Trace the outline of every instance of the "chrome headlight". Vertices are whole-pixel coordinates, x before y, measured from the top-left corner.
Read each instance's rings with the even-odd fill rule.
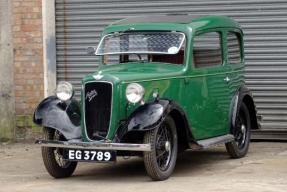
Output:
[[[74,94],[74,90],[72,84],[71,84],[68,82],[59,82],[59,84],[57,86],[56,91],[56,95],[60,100],[65,101],[66,101],[72,98]]]
[[[142,100],[143,97],[145,92],[144,88],[139,84],[137,83],[132,83],[128,85],[126,89],[126,97],[129,102],[134,104],[137,103]]]

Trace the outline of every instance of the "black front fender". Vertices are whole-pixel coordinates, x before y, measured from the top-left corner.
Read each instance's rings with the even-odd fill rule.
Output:
[[[134,130],[135,131],[144,131],[152,129],[158,126],[162,121],[168,105],[168,101],[162,101],[160,102],[154,103],[150,103],[139,107],[131,116],[128,122],[127,126],[127,130],[130,131]]]
[[[73,99],[69,101],[65,102],[60,101],[56,96],[50,96],[43,100],[37,107],[34,113],[34,122],[40,126],[52,128],[57,130],[61,132],[68,140],[81,138],[81,134],[80,119],[81,119],[79,103]]]
[[[145,131],[153,129],[157,127],[161,124],[164,119],[164,118],[169,111],[170,101],[166,100],[161,100],[159,101],[145,104],[136,109],[130,116],[127,121],[118,128],[115,140],[120,141],[123,136],[128,132],[133,131]]]

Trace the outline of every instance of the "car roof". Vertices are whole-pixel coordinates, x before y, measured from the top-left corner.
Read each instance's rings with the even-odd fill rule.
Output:
[[[194,32],[208,29],[219,28],[234,28],[238,29],[242,32],[240,26],[237,22],[230,18],[225,16],[202,16],[200,17],[187,14],[168,14],[164,15],[154,15],[144,16],[130,17],[113,23],[104,29],[103,34],[105,34],[117,31],[123,31],[131,29],[136,30],[168,30],[181,31],[187,34],[192,30]]]
[[[167,15],[161,15],[143,16],[132,17],[124,19],[123,19],[113,24],[120,25],[124,24],[143,23],[177,23],[186,24],[191,22],[194,17],[193,17],[190,15],[174,15],[171,14]]]

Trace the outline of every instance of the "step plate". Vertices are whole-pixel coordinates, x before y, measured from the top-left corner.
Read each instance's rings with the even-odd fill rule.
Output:
[[[225,135],[221,136],[208,139],[201,140],[197,141],[198,147],[203,148],[208,148],[215,145],[222,144],[233,141],[234,140],[234,136],[230,134]]]

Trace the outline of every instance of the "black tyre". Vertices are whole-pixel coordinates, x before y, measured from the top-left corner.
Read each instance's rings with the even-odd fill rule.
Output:
[[[250,137],[251,121],[249,111],[245,103],[242,103],[239,111],[236,118],[235,125],[234,130],[233,128],[233,133],[235,140],[231,142],[229,142],[225,144],[227,151],[232,158],[239,158],[243,157],[247,154],[249,146],[250,141]]]
[[[55,178],[63,178],[68,177],[72,175],[77,165],[77,162],[72,162],[68,161],[63,158],[63,149],[51,147],[42,147],[42,156],[45,167],[49,174]],[[44,128],[44,139],[47,140],[59,140],[61,141],[66,140],[62,134],[58,131],[50,128]]]
[[[144,152],[144,162],[146,170],[148,174],[152,179],[157,181],[164,180],[170,177],[174,169],[176,162],[177,157],[178,143],[176,127],[174,121],[171,117],[167,116],[163,123],[159,128],[146,132],[144,138],[144,143],[151,143],[151,152]]]

